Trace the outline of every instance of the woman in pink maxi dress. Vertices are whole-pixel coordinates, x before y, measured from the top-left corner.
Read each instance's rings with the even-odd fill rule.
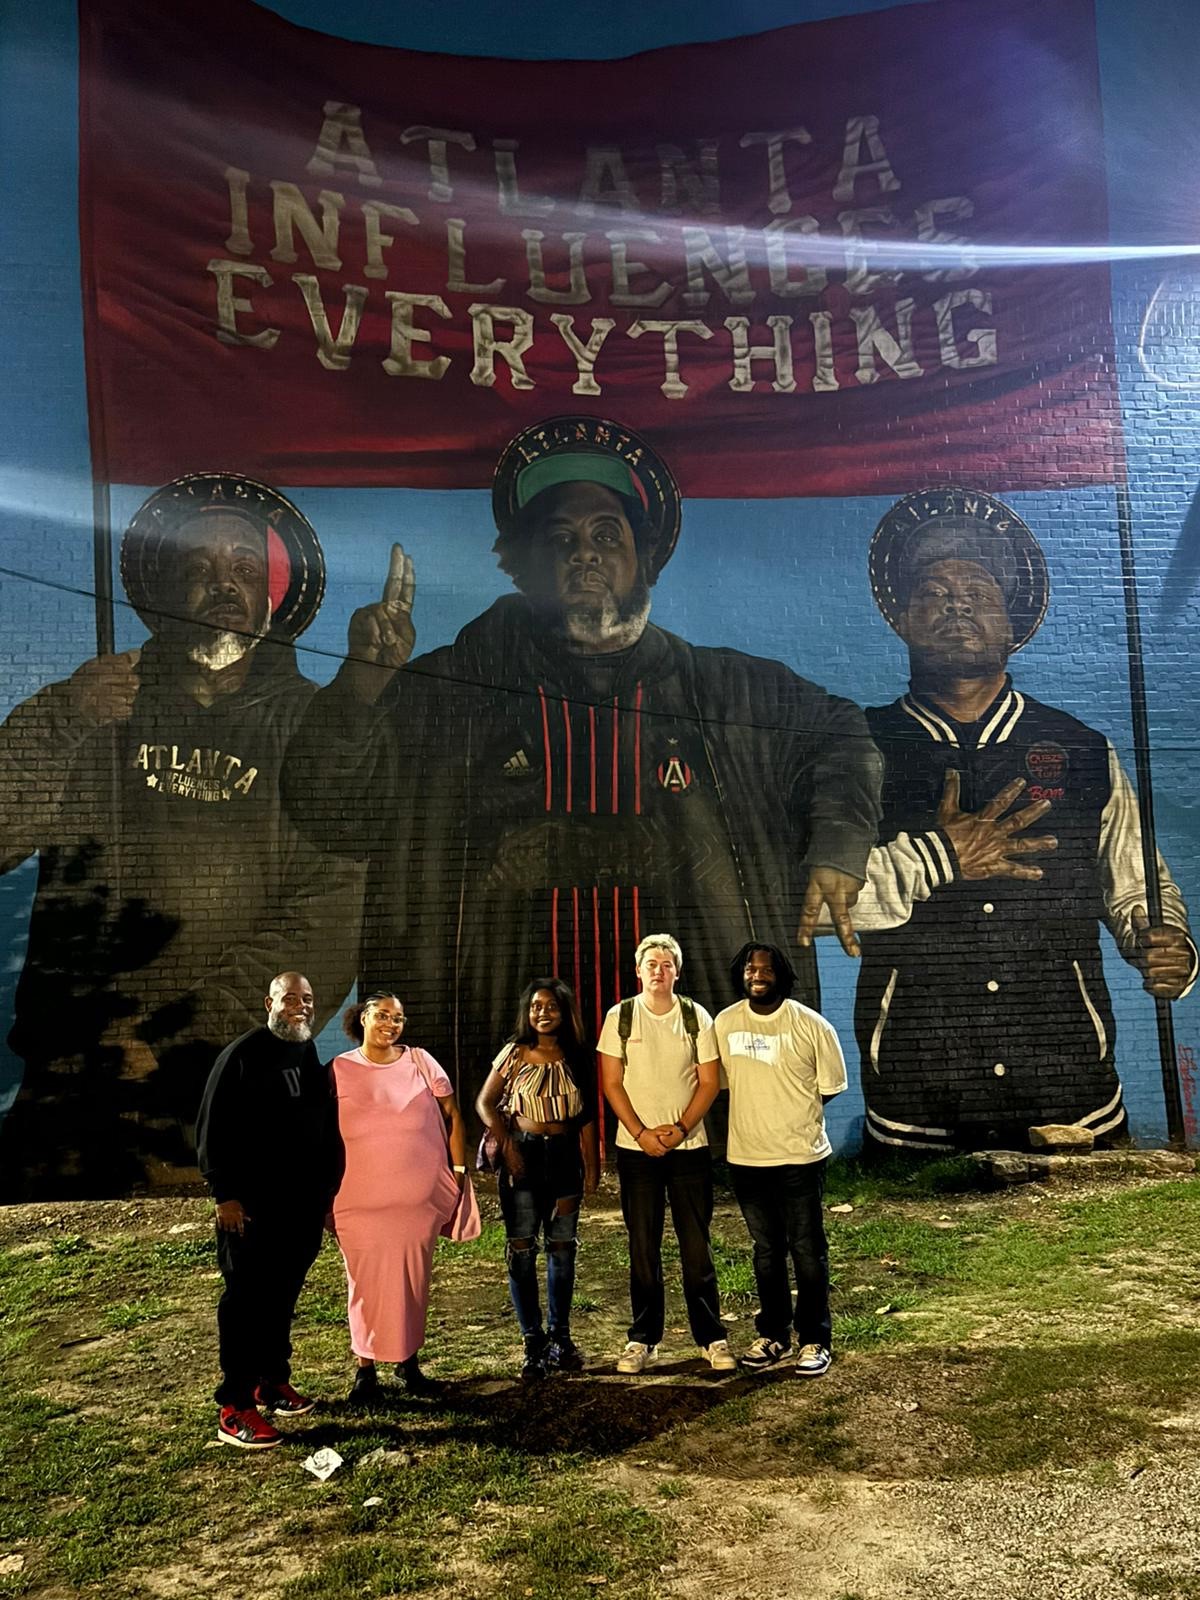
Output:
[[[405,1021],[402,1003],[394,995],[374,994],[347,1009],[343,1016],[344,1031],[360,1045],[333,1061],[340,1128],[346,1151],[345,1175],[333,1206],[334,1229],[347,1269],[350,1337],[359,1368],[350,1398],[358,1404],[380,1399],[376,1361],[395,1363],[409,1393],[432,1396],[442,1388],[419,1370],[418,1354],[424,1341],[433,1254],[439,1234],[458,1207],[467,1178],[464,1124],[447,1077],[431,1055],[401,1042]]]

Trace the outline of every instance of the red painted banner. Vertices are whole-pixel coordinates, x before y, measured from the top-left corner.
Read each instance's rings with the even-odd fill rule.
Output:
[[[605,62],[524,62],[428,55],[348,42],[298,28],[242,0],[81,0],[81,198],[90,407],[96,475],[146,485],[195,469],[237,469],[283,484],[487,485],[501,445],[524,425],[564,411],[613,416],[655,439],[689,495],[760,496],[892,493],[959,479],[1002,491],[1112,480],[1120,457],[1107,267],[1094,256],[1108,233],[1092,0],[944,0]]]

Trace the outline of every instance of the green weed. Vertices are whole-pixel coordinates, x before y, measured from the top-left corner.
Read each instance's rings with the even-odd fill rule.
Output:
[[[673,1553],[672,1543],[662,1524],[650,1514],[614,1494],[580,1486],[554,1498],[551,1515],[544,1519],[525,1518],[491,1539],[484,1547],[485,1556],[497,1567],[497,1594],[506,1597],[526,1597],[530,1600],[582,1600],[594,1594],[601,1579],[606,1593],[646,1595],[645,1583]]]

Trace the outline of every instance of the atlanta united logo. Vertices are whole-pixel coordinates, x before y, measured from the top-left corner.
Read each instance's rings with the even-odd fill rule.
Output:
[[[657,766],[657,776],[660,786],[668,792],[677,794],[685,792],[692,784],[693,776],[691,768],[678,754],[672,754]]]

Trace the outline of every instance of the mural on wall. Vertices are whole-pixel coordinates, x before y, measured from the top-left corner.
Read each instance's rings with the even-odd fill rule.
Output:
[[[1180,891],[1158,856],[1163,924],[1149,926],[1138,802],[1111,742],[1070,714],[1024,695],[1008,671],[1009,657],[1032,639],[1045,615],[1050,590],[1043,552],[1029,529],[1008,507],[984,493],[954,489],[907,495],[882,520],[870,546],[871,581],[880,612],[909,648],[910,688],[899,700],[866,713],[885,766],[881,840],[910,833],[925,856],[934,891],[893,931],[866,931],[855,1016],[870,1139],[891,1147],[941,1150],[1023,1146],[1031,1124],[1076,1124],[1108,1143],[1125,1133],[1126,1114],[1114,1061],[1115,1021],[1103,971],[1099,929],[1106,924],[1124,957],[1143,973],[1149,993],[1174,1001],[1192,986],[1198,961]],[[964,819],[959,805],[1011,826],[1008,866],[998,869],[974,818]]]
[[[95,658],[16,708],[0,729],[0,866],[7,870],[37,850],[39,866],[26,961],[18,986],[11,1044],[27,1065],[24,1089],[2,1130],[5,1192],[120,1193],[136,1183],[169,1181],[193,1166],[191,1131],[200,1092],[217,1049],[261,1018],[262,996],[276,971],[301,966],[329,1013],[354,980],[361,899],[361,870],[308,845],[280,807],[279,774],[289,740],[315,687],[297,668],[293,643],[322,603],[325,563],[313,528],[284,497],[250,480],[227,474],[196,474],[170,484],[147,499],[123,537],[120,566],[128,596],[150,633],[141,650]]]
[[[1006,663],[1042,620],[1049,584],[1038,541],[996,496],[1118,483],[1123,466],[1107,267],[1086,250],[1106,226],[1092,0],[945,0],[614,61],[537,63],[417,55],[313,34],[240,0],[86,0],[81,9],[81,205],[88,397],[97,495],[159,482],[121,541],[124,589],[150,635],[139,651],[114,654],[101,524],[97,657],[16,708],[0,731],[0,868],[39,854],[38,884],[12,1036],[27,1078],[0,1140],[4,1192],[114,1192],[185,1171],[198,1087],[216,1049],[254,1020],[275,970],[304,969],[327,1016],[355,982],[401,991],[426,1043],[470,1101],[528,977],[553,970],[576,988],[590,1027],[630,987],[637,938],[665,926],[684,944],[684,986],[711,1005],[724,997],[729,956],[748,936],[795,948],[803,999],[820,1003],[813,934],[863,956],[857,1005],[869,1134],[889,1145],[1024,1142],[1030,1122],[1074,1120],[1111,1139],[1126,1129],[1098,936],[1102,921],[1163,999],[1183,992],[1194,973],[1182,896],[1163,867],[1160,918],[1146,905],[1135,799],[1105,736],[1022,693]],[[878,606],[911,652],[911,694],[863,716],[866,682],[827,694],[846,585],[865,586],[868,521],[825,592],[804,592],[784,627],[768,603],[749,650],[722,647],[739,568],[712,574],[702,643],[659,625],[688,505],[727,500],[731,554],[748,538],[734,500],[903,494],[871,546]],[[397,490],[395,522],[357,538],[356,560],[378,551],[377,600],[347,607],[344,661],[322,688],[298,670],[293,642],[318,612],[327,574],[315,532],[270,483],[301,490]],[[485,609],[467,597],[493,529],[448,560],[454,626],[415,655],[412,613],[428,592],[427,569],[408,557],[401,490],[491,488],[496,560],[511,587]],[[333,588],[351,551],[326,531]],[[67,1040],[52,1019],[68,1003],[76,1016]]]
[[[408,1003],[436,1024],[439,1055],[473,1093],[487,1073],[489,1042],[506,1031],[515,994],[531,972],[552,971],[573,984],[595,1035],[608,1008],[632,988],[632,955],[643,932],[669,927],[684,947],[688,983],[703,995],[723,992],[732,940],[800,926],[803,911],[844,917],[863,877],[878,818],[879,761],[860,711],[777,663],[731,651],[698,648],[650,623],[651,590],[676,543],[681,505],[670,471],[645,440],[607,420],[566,416],[522,432],[503,454],[495,481],[496,553],[517,590],[465,627],[453,645],[421,657],[392,678],[412,643],[403,591],[357,613],[351,623],[347,664],[310,705],[283,776],[287,803],[313,840],[368,861],[361,979],[373,987],[402,972]],[[800,992],[818,1002],[811,950],[801,967]]]

